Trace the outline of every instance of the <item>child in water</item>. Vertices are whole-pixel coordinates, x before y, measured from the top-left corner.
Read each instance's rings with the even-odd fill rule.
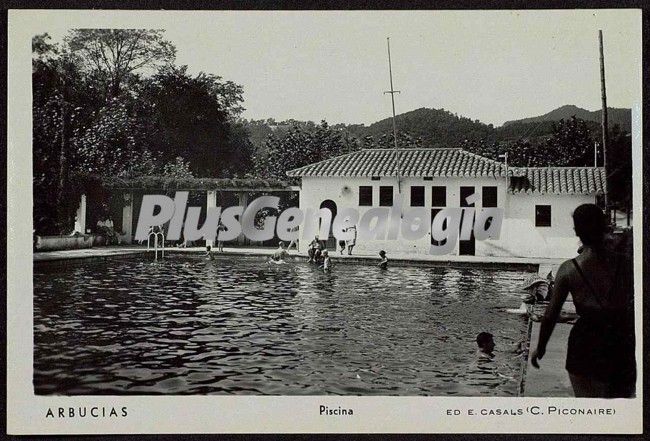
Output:
[[[487,332],[481,332],[476,336],[476,341],[478,346],[477,355],[482,359],[490,359],[494,358],[493,351],[495,347],[494,339],[492,334]]]
[[[206,256],[208,260],[213,260],[213,256],[212,252],[211,247],[210,245],[206,245],[206,251],[205,256]]]
[[[324,272],[329,272],[331,269],[332,264],[331,263],[331,259],[328,254],[327,250],[326,250],[322,252],[322,265],[319,266],[319,268],[322,268]]]
[[[387,256],[386,258],[386,253],[383,249],[379,253],[380,258],[381,256],[381,260],[379,264],[378,265],[380,269],[387,269],[388,261]]]
[[[279,244],[278,248],[274,253],[269,260],[269,263],[274,262],[272,263],[281,264],[286,262],[284,260],[288,253],[286,250],[282,241],[280,241]]]

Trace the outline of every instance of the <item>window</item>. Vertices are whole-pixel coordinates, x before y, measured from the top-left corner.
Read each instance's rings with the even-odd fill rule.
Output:
[[[460,189],[460,206],[463,207],[470,207],[474,205],[472,203],[471,205],[467,203],[467,198],[475,194],[475,188],[472,186],[461,186]]]
[[[411,203],[409,204],[413,207],[423,207],[425,204],[425,195],[424,197],[425,192],[423,186],[411,186],[411,190],[410,199]]]
[[[446,207],[446,186],[432,186],[432,207]]]
[[[371,179],[373,181],[379,181],[381,178],[378,176],[372,176]]]
[[[535,205],[535,227],[551,227],[551,205]]]
[[[433,177],[428,176],[430,177],[425,177],[423,178],[425,182],[426,181],[432,181],[433,179]]]
[[[393,187],[391,186],[380,186],[380,198],[379,196],[380,201],[379,205],[382,206],[392,206],[393,204]]]
[[[373,187],[371,186],[360,186],[359,189],[359,206],[372,206],[373,204],[372,198],[373,194]]]
[[[482,189],[482,207],[497,207],[497,186],[483,186]]]

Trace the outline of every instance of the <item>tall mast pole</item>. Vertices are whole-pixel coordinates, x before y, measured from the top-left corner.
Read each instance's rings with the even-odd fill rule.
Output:
[[[609,177],[607,156],[608,142],[608,126],[607,103],[606,95],[605,74],[603,43],[603,37],[602,30],[599,30],[599,42],[600,64],[601,94],[602,102],[601,121],[603,157],[603,165],[605,169],[605,189],[604,193],[605,205],[605,210],[609,220],[610,211],[608,193],[608,182]]]
[[[388,59],[389,63],[390,91],[385,91],[384,94],[391,94],[392,110],[392,121],[394,141],[394,146],[396,153],[397,178],[398,186],[398,193],[402,192],[401,191],[401,170],[400,157],[398,149],[396,129],[396,125],[395,102],[394,97],[395,93],[400,93],[400,91],[395,91],[393,85],[392,68],[390,48],[390,39],[388,36],[387,38]]]

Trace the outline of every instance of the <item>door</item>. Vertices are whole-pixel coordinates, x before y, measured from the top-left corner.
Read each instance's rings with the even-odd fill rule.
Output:
[[[329,199],[325,200],[321,203],[319,208],[325,208],[329,209],[332,215],[332,220],[328,234],[327,238],[319,237],[319,239],[323,244],[325,249],[332,251],[336,251],[337,247],[336,239],[333,234],[333,222],[336,217],[337,213],[337,206],[335,202]],[[319,225],[319,231],[320,229],[320,223]]]

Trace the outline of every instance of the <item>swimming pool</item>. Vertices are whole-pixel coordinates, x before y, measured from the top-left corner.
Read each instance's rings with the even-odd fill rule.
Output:
[[[392,267],[384,271],[372,265],[338,263],[328,275],[301,260],[285,265],[267,265],[262,257],[249,258],[221,256],[212,261],[198,256],[172,255],[158,264],[143,257],[71,262],[60,265],[36,265],[34,271],[34,385],[36,394],[208,394],[303,395],[346,394],[353,395],[508,396],[517,394],[521,364],[526,362],[509,349],[526,336],[526,322],[521,318],[504,310],[519,305],[517,289],[529,272],[473,268],[423,267]],[[475,337],[481,331],[493,332],[497,346],[493,361],[477,361]]]

